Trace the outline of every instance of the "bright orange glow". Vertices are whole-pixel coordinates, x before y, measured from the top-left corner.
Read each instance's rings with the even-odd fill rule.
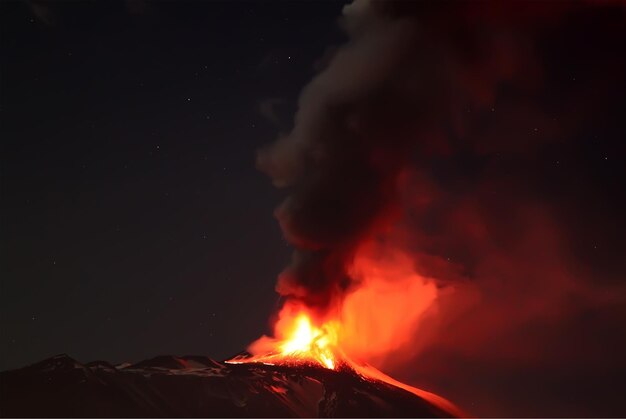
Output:
[[[337,338],[336,330],[328,324],[323,325],[322,328],[317,328],[312,325],[309,318],[306,314],[302,313],[296,317],[293,330],[290,338],[279,344],[280,352],[282,356],[315,360],[330,369],[334,369],[335,365],[335,356],[333,352]]]
[[[421,341],[414,339],[423,328],[424,320],[437,311],[437,287],[432,279],[423,277],[416,273],[413,260],[401,251],[383,250],[373,244],[362,246],[349,269],[350,275],[359,282],[360,286],[347,295],[343,301],[340,309],[341,333],[339,337],[339,344],[343,351],[354,359],[362,359],[375,364],[388,363],[389,358],[398,358],[407,353],[415,353],[420,349]]]
[[[411,258],[401,252],[384,249],[375,243],[369,243],[360,247],[347,270],[359,286],[346,295],[336,305],[329,307],[322,313],[314,310],[293,299],[288,299],[280,311],[274,327],[274,337],[263,336],[248,347],[251,357],[237,357],[227,362],[234,363],[263,363],[273,365],[315,365],[330,369],[349,368],[365,379],[383,381],[411,392],[427,400],[453,415],[463,416],[459,409],[443,398],[400,382],[386,375],[366,362],[377,362],[420,344],[411,340],[429,312],[436,310],[437,288],[433,281],[416,274]]]
[[[297,363],[319,365],[331,369],[335,369],[341,359],[337,345],[339,326],[338,322],[330,321],[319,326],[313,324],[310,316],[303,307],[288,303],[282,310],[276,326],[276,331],[278,338],[263,337],[252,344],[249,348],[252,357],[243,359],[237,358],[230,361],[234,363],[239,362],[260,362],[268,364],[293,364]]]

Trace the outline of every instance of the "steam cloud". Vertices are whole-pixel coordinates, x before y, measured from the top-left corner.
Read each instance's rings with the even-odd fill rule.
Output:
[[[591,172],[568,170],[594,148],[585,140],[596,132],[625,134],[618,113],[623,107],[626,39],[624,6],[609,1],[593,7],[586,3],[544,2],[515,3],[465,2],[357,2],[345,7],[342,23],[350,39],[302,92],[293,130],[259,153],[258,166],[290,194],[275,212],[284,233],[295,249],[291,265],[280,275],[278,292],[323,311],[358,286],[347,268],[360,244],[367,240],[388,241],[412,256],[418,274],[435,279],[444,292],[430,321],[401,352],[376,362],[392,367],[414,365],[400,376],[444,393],[462,404],[478,402],[470,412],[481,415],[626,414],[614,399],[625,390],[617,378],[626,371],[623,357],[615,355],[626,347],[623,337],[624,302],[623,185],[606,183]],[[570,400],[577,391],[568,386],[571,364],[590,384],[582,389],[591,399],[586,412]],[[542,395],[528,395],[528,386],[544,381]],[[482,374],[488,377],[478,384],[470,378]],[[625,179],[623,171],[606,177]],[[600,257],[593,247],[603,247]]]

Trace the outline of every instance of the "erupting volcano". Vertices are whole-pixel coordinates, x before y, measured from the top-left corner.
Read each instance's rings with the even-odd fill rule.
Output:
[[[53,20],[54,1],[0,2],[8,21],[0,48],[9,52],[0,72],[23,80],[1,84],[10,94],[2,104],[4,149],[19,158],[2,166],[2,179],[17,182],[6,190],[8,212],[1,233],[14,241],[4,246],[0,321],[2,368],[14,368],[65,350],[81,359],[110,359],[83,363],[64,355],[0,373],[0,416],[87,417],[461,417],[469,414],[487,417],[625,417],[626,325],[625,191],[626,1],[479,1],[361,0],[333,2],[136,2],[57,5],[69,18]]]
[[[252,348],[259,348],[259,346],[269,351],[256,355],[239,355],[225,362],[231,364],[261,363],[267,365],[282,365],[292,367],[297,367],[305,365],[325,368],[338,371],[349,371],[357,374],[365,380],[382,381],[410,392],[431,403],[443,411],[454,416],[465,416],[460,409],[447,400],[432,393],[421,390],[398,381],[390,377],[373,367],[364,363],[358,363],[348,358],[338,346],[338,336],[340,332],[340,324],[335,321],[329,321],[317,327],[312,324],[309,315],[304,312],[300,312],[288,322],[287,331],[281,333],[281,337],[284,333],[284,340],[265,339],[253,344]]]
[[[408,333],[419,324],[420,320],[433,305],[436,297],[436,288],[432,282],[412,272],[410,259],[399,252],[390,253],[370,244],[359,248],[359,256],[354,258],[350,271],[359,282],[359,287],[331,306],[326,305],[322,315],[297,300],[288,300],[281,310],[274,328],[274,337],[263,336],[249,346],[249,354],[237,356],[225,362],[232,364],[260,364],[291,367],[307,366],[354,373],[366,380],[382,381],[413,393],[452,415],[463,416],[461,410],[443,398],[395,380],[362,360],[384,354],[403,344],[402,333]]]
[[[412,333],[421,326],[424,320],[436,312],[437,287],[433,279],[421,276],[414,271],[412,260],[400,250],[392,250],[383,244],[374,241],[361,245],[347,268],[353,283],[353,289],[346,291],[322,306],[309,306],[300,299],[294,298],[287,299],[274,325],[274,337],[264,336],[252,343],[248,349],[252,356],[245,359],[236,358],[232,362],[262,362],[272,364],[287,364],[297,362],[313,363],[332,369],[354,365],[354,360],[378,358],[408,344]]]
[[[267,354],[249,357],[239,356],[227,362],[233,363],[259,362],[271,365],[280,364],[292,364],[309,363],[319,365],[326,368],[333,369],[339,368],[341,364],[345,362],[343,357],[339,355],[337,345],[337,334],[336,325],[327,323],[318,328],[311,324],[311,320],[307,314],[303,312],[295,317],[285,340],[276,342]]]

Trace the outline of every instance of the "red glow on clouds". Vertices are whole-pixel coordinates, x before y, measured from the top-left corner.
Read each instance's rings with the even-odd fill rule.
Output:
[[[361,245],[347,271],[358,285],[334,306],[323,312],[315,311],[294,300],[288,300],[281,310],[274,328],[274,337],[263,336],[248,347],[251,357],[237,357],[229,361],[235,363],[257,362],[275,365],[289,365],[310,364],[332,369],[350,368],[367,379],[380,380],[414,393],[456,416],[464,416],[461,410],[442,397],[395,380],[367,363],[413,345],[412,338],[418,330],[427,312],[434,309],[438,291],[433,280],[422,277],[414,271],[412,259],[400,251],[388,248],[372,241]]]
[[[355,2],[343,10],[350,42],[339,49],[321,73],[302,92],[293,130],[259,153],[258,165],[280,187],[289,187],[288,196],[275,212],[287,240],[295,246],[292,261],[280,276],[276,290],[286,299],[270,337],[263,337],[249,347],[255,361],[275,363],[306,361],[332,369],[344,362],[362,365],[362,360],[408,381],[452,395],[464,405],[480,401],[476,414],[545,416],[553,411],[518,400],[517,377],[534,368],[537,377],[566,376],[572,365],[590,375],[601,369],[586,366],[588,362],[603,363],[604,347],[626,347],[616,336],[615,329],[600,332],[605,317],[624,318],[623,259],[614,248],[605,250],[607,268],[586,262],[600,260],[589,256],[591,243],[601,238],[607,243],[624,242],[618,227],[624,216],[610,207],[618,201],[598,191],[588,175],[570,169],[565,177],[559,170],[561,149],[576,149],[569,163],[586,150],[575,134],[594,132],[624,104],[620,90],[626,61],[615,51],[623,49],[623,7],[600,11],[583,2],[525,3],[511,7],[498,2],[462,3],[457,7],[425,2]],[[582,71],[577,81],[553,57],[562,53]],[[592,45],[579,28],[593,11],[596,21]],[[509,410],[490,400],[504,387],[508,383]],[[590,337],[580,344],[577,326]],[[623,357],[611,358],[623,369]],[[553,387],[566,387],[566,379]],[[572,46],[572,38],[584,40]],[[492,380],[479,380],[492,373]]]

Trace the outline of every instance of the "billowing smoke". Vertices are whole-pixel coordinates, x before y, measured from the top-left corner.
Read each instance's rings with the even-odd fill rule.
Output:
[[[392,368],[401,365],[404,377],[463,402],[475,401],[475,414],[626,414],[611,404],[619,385],[615,374],[626,369],[618,348],[626,349],[623,337],[624,305],[624,165],[608,169],[600,166],[624,151],[609,140],[597,140],[598,136],[623,138],[625,132],[620,113],[625,107],[626,39],[624,6],[609,1],[597,4],[554,2],[357,2],[345,7],[342,23],[350,41],[337,50],[325,69],[302,91],[293,130],[259,153],[258,164],[288,196],[275,212],[286,238],[296,247],[291,264],[280,276],[277,291],[321,311],[347,298],[360,284],[351,270],[358,250],[367,242],[383,243],[410,255],[415,273],[435,281],[440,292],[436,304],[404,347],[371,361]],[[599,375],[610,376],[600,390],[582,389],[604,407],[584,413],[576,410],[575,391],[562,383],[571,379],[573,367],[598,389]],[[535,404],[542,396],[510,395],[532,381],[544,379],[543,373],[552,378],[543,388],[543,408]],[[478,384],[467,378],[497,368]],[[596,152],[598,165],[588,165],[589,153]]]

